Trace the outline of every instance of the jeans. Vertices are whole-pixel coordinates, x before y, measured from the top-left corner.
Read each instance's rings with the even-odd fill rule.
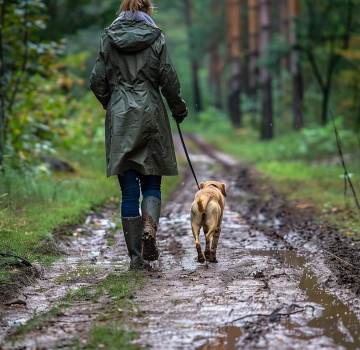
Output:
[[[155,175],[143,175],[133,170],[128,170],[118,175],[118,178],[122,193],[121,212],[122,217],[136,217],[140,215],[139,206],[140,192],[140,188],[143,198],[143,199],[147,197],[152,196],[157,198],[161,201],[161,176]]]

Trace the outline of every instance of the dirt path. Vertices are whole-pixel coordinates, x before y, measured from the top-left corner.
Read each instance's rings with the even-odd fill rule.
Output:
[[[153,264],[153,270],[149,272],[147,285],[134,296],[144,315],[133,315],[130,324],[135,325],[141,336],[135,342],[141,346],[156,349],[194,349],[198,350],[267,349],[360,349],[360,302],[356,295],[358,275],[354,274],[356,255],[340,256],[341,246],[357,253],[359,248],[341,240],[326,228],[320,228],[313,224],[308,210],[294,212],[279,195],[269,191],[264,199],[251,173],[226,156],[213,151],[206,144],[194,137],[189,137],[188,141],[197,151],[190,155],[200,181],[212,179],[226,183],[228,196],[218,251],[218,264],[199,264],[196,260],[196,250],[190,226],[189,209],[197,189],[191,174],[185,174],[183,181],[170,200],[163,206],[158,243],[161,253],[159,261]],[[109,248],[106,242],[113,225],[109,219],[116,208],[109,206],[103,212],[90,215],[85,226],[74,230],[78,235],[67,248],[68,258],[47,269],[37,284],[26,288],[11,304],[1,307],[0,343],[4,349],[37,349],[70,348],[74,338],[85,344],[88,330],[107,305],[111,305],[111,298],[105,294],[99,302],[82,302],[50,317],[45,326],[27,332],[24,338],[13,344],[6,340],[16,324],[27,322],[34,313],[48,312],[55,302],[63,301],[70,289],[75,290],[83,286],[99,284],[106,274],[127,270],[126,250],[120,232],[116,232],[117,243]],[[307,230],[298,222],[305,221]]]

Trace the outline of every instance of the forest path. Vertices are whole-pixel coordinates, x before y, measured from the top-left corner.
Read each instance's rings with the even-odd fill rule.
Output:
[[[227,188],[226,206],[218,249],[218,263],[198,264],[194,240],[191,229],[189,210],[197,189],[192,175],[188,173],[177,190],[163,208],[159,235],[160,259],[145,288],[137,293],[137,299],[145,316],[140,329],[141,337],[137,343],[155,349],[177,349],[222,350],[263,348],[268,349],[360,349],[360,303],[353,293],[340,289],[334,282],[333,274],[325,260],[326,255],[316,239],[310,236],[302,237],[299,232],[291,231],[284,235],[277,234],[285,227],[290,227],[291,215],[287,215],[286,203],[268,194],[276,210],[268,211],[258,208],[253,204],[262,201],[254,187],[251,173],[225,155],[215,151],[202,140],[189,134],[188,143],[198,152],[191,155],[199,181],[214,180],[224,182]],[[180,142],[175,138],[177,149],[181,148]],[[201,243],[204,250],[204,238],[201,234]]]
[[[134,312],[127,323],[131,330],[134,325],[141,336],[134,342],[144,348],[165,349],[223,350],[264,348],[269,349],[360,349],[360,301],[350,289],[338,285],[336,275],[348,273],[330,261],[328,247],[339,241],[331,232],[321,239],[306,210],[294,212],[284,199],[270,189],[263,199],[264,186],[254,180],[254,174],[225,155],[215,151],[202,140],[192,135],[187,135],[187,143],[192,150],[191,156],[199,181],[216,180],[226,183],[227,189],[225,212],[218,248],[218,263],[198,264],[194,240],[190,225],[190,207],[197,189],[191,173],[186,169],[181,183],[168,201],[163,205],[158,236],[158,245],[161,253],[158,261],[152,264],[152,270],[146,272],[147,282],[144,288],[136,292],[134,300],[142,312]],[[86,347],[88,330],[109,310],[114,307],[114,300],[106,293],[95,301],[72,302],[71,306],[50,312],[55,304],[66,301],[69,292],[101,284],[107,275],[127,271],[128,259],[121,231],[115,229],[111,217],[117,207],[108,204],[102,211],[89,215],[84,226],[72,229],[74,236],[64,241],[68,256],[45,270],[42,279],[23,290],[13,303],[1,307],[0,345],[5,349],[68,349]],[[13,342],[9,337],[17,324],[28,324],[31,317],[43,314],[48,315],[38,326],[31,328]],[[299,229],[298,218],[307,223],[308,230]],[[117,244],[109,246],[107,240],[114,235]],[[182,153],[180,141],[175,137],[176,146]],[[204,248],[204,238],[201,234],[201,243]]]

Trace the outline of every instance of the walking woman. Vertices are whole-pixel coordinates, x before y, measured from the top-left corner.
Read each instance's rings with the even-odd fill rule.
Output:
[[[122,193],[121,213],[124,235],[130,258],[130,268],[143,268],[144,260],[153,261],[158,259],[159,254],[156,244],[156,234],[159,221],[161,205],[161,178],[166,175],[178,175],[177,166],[168,116],[160,91],[165,98],[175,121],[180,124],[188,113],[185,103],[181,97],[179,79],[169,57],[164,36],[151,17],[153,6],[151,0],[123,0],[118,16],[101,37],[98,57],[90,78],[90,88],[106,111],[105,129],[107,176],[117,175]],[[139,210],[139,201],[142,193],[141,216]]]

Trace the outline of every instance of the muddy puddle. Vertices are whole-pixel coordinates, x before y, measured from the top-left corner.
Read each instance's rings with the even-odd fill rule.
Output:
[[[228,350],[235,349],[236,344],[242,334],[241,329],[238,327],[232,326],[228,326],[223,328],[219,331],[226,333],[226,337],[218,339],[216,344],[216,342],[211,345],[205,345],[198,348],[197,350]]]
[[[261,256],[274,258],[279,260],[282,264],[302,271],[302,277],[299,284],[300,289],[306,293],[307,298],[307,302],[319,305],[323,310],[321,317],[310,320],[306,325],[315,329],[321,329],[326,337],[332,338],[335,344],[343,346],[350,349],[355,349],[360,348],[360,323],[355,313],[347,306],[336,297],[327,292],[318,286],[318,279],[307,264],[312,257],[298,254],[296,251],[278,250],[254,250],[250,252],[252,256]],[[293,332],[295,337],[297,337],[297,332],[293,325],[288,320],[284,322],[284,327]]]

